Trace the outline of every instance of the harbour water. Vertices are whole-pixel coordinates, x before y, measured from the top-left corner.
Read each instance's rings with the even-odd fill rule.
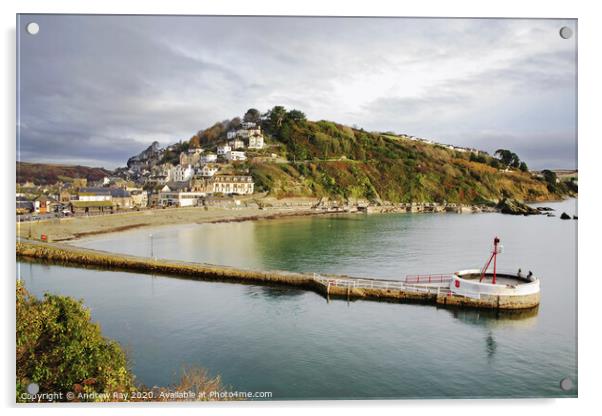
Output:
[[[350,215],[236,223],[192,225],[133,231],[101,236],[74,244],[110,251],[260,269],[325,272],[371,277],[402,278],[407,274],[448,272],[482,266],[488,255],[494,235],[505,245],[497,266],[504,270],[530,270],[542,280],[541,303],[539,310],[524,314],[501,315],[491,312],[446,309],[428,305],[335,300],[328,302],[316,293],[288,288],[192,281],[158,276],[19,263],[18,273],[35,296],[50,292],[82,298],[107,336],[119,341],[127,350],[138,379],[148,386],[174,383],[182,366],[197,365],[222,376],[224,383],[239,391],[271,391],[274,399],[492,397],[542,397],[575,396],[577,392],[576,321],[577,254],[576,241],[577,220],[559,220],[560,213],[576,214],[576,200],[544,204],[555,208],[556,217],[489,214],[416,214]],[[558,387],[562,378],[571,377],[575,387],[566,393]]]

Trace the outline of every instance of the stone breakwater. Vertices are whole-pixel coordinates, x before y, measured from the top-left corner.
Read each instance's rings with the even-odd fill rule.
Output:
[[[152,274],[199,280],[268,285],[284,285],[314,291],[329,297],[396,302],[415,301],[449,306],[504,310],[523,309],[534,307],[539,303],[539,299],[503,299],[499,297],[483,298],[481,301],[451,294],[448,289],[440,287],[418,287],[395,280],[383,280],[334,275],[318,275],[311,273],[302,273],[282,271],[270,271],[248,270],[225,266],[125,255],[77,247],[71,245],[56,243],[44,243],[20,240],[16,245],[17,258],[29,259],[50,263]]]

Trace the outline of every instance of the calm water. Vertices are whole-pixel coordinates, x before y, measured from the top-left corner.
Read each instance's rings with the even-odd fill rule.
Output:
[[[107,336],[117,340],[127,349],[138,379],[149,386],[173,383],[182,365],[199,365],[222,377],[234,390],[273,391],[273,399],[348,398],[473,397],[575,396],[577,388],[565,393],[558,388],[560,380],[569,375],[577,385],[576,335],[576,221],[560,221],[560,212],[576,213],[576,200],[551,204],[559,217],[518,217],[495,214],[464,215],[444,214],[405,214],[301,218],[288,220],[172,227],[152,230],[152,244],[149,230],[115,234],[77,243],[87,247],[144,255],[154,254],[159,257],[232,265],[250,268],[326,272],[354,275],[400,278],[409,273],[446,272],[484,264],[494,235],[500,236],[505,249],[499,260],[499,268],[531,270],[542,279],[542,302],[537,313],[507,316],[475,311],[442,309],[435,306],[337,300],[329,302],[313,292],[259,286],[191,281],[130,273],[98,271],[20,263],[20,273],[30,291],[37,295],[50,292],[82,298]]]

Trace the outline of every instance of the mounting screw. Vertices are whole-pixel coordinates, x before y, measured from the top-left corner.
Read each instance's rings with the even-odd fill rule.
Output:
[[[39,26],[36,22],[31,22],[26,25],[26,31],[31,35],[36,35],[39,31],[40,27]]]
[[[561,38],[566,39],[567,39],[571,38],[573,33],[572,29],[566,26],[565,26],[561,28],[559,32]]]

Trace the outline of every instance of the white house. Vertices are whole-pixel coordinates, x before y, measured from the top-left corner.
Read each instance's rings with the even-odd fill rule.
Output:
[[[200,163],[203,165],[210,163],[213,163],[217,161],[217,155],[213,153],[205,153],[207,154],[203,154],[200,159]]]
[[[101,188],[88,187],[84,188],[80,188],[78,195],[78,201],[111,201],[112,197],[111,192],[109,188]]]
[[[229,161],[242,161],[246,160],[246,156],[244,151],[233,151],[235,150],[228,152],[226,155],[226,159]]]
[[[245,147],[245,142],[239,139],[236,139],[229,141],[229,143],[228,143],[231,148],[235,150],[242,149]]]
[[[249,143],[248,148],[253,149],[262,149],[264,146],[264,140],[263,136],[261,134],[257,135],[254,135],[249,137]]]
[[[244,139],[246,139],[254,135],[261,135],[261,131],[260,127],[255,127],[257,128],[241,129],[236,132],[238,136]]]
[[[221,145],[220,144],[217,148],[217,155],[220,156],[224,156],[232,150],[232,149],[229,145],[225,144]]]
[[[231,130],[227,132],[227,138],[228,140],[233,139],[237,136],[237,134],[236,130]]]
[[[191,165],[181,166],[183,165],[179,165],[171,169],[173,170],[170,175],[171,180],[177,182],[183,182],[187,181],[192,178],[194,174],[194,170]]]
[[[244,129],[248,129],[256,127],[256,123],[252,122],[246,122],[246,121],[241,123],[241,127]]]
[[[217,175],[210,179],[213,193],[232,194],[236,194],[240,195],[251,194],[254,192],[254,183],[251,176],[220,175]]]
[[[198,200],[206,196],[206,194],[202,192],[173,191],[170,190],[168,191],[161,191],[159,194],[159,204],[164,207],[169,206],[185,207],[190,206],[194,206],[198,205]]]
[[[204,177],[211,177],[215,175],[218,172],[219,168],[217,165],[211,164],[205,164],[199,171],[200,175]]]

